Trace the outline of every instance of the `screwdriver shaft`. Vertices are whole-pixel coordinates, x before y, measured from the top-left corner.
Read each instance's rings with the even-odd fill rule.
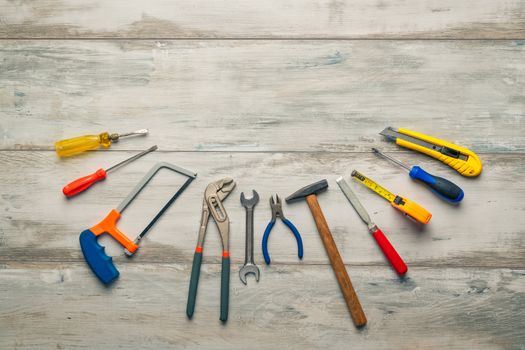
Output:
[[[383,153],[377,149],[376,148],[372,148],[373,152],[387,159],[409,171],[411,170],[409,166]]]
[[[136,131],[120,134],[118,134],[118,136],[119,138],[124,137],[138,135],[144,135],[148,133],[149,132],[148,129],[141,129]]]
[[[149,153],[154,151],[158,148],[156,144],[148,149],[141,152],[135,155],[116,164],[105,170],[107,172],[111,171],[119,167],[129,163]]]

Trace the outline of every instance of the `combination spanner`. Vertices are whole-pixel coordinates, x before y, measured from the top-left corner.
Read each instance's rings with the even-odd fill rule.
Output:
[[[246,199],[243,192],[240,197],[241,204],[246,208],[246,232],[245,253],[245,257],[244,266],[240,269],[239,274],[241,280],[245,285],[247,284],[246,275],[252,273],[255,275],[257,283],[259,280],[259,268],[255,264],[253,256],[254,256],[254,210],[255,205],[258,203],[259,199],[258,193],[254,190],[252,190],[253,194],[250,199]]]

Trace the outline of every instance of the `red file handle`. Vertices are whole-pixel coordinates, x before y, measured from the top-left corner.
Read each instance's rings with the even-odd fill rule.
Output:
[[[372,233],[372,237],[373,236],[391,265],[399,275],[404,275],[408,269],[405,263],[391,244],[387,238],[378,227],[375,232]]]
[[[63,192],[67,197],[71,197],[85,190],[95,183],[106,178],[106,171],[103,169],[98,169],[97,171],[89,175],[80,178],[70,183],[63,188]]]

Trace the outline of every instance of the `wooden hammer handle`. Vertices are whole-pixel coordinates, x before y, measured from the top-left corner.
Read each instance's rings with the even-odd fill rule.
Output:
[[[325,218],[320,207],[315,194],[312,194],[305,197],[313,216],[320,235],[331,263],[332,267],[337,279],[352,318],[356,326],[360,327],[365,325],[367,321],[363,310],[354,289],[350,279],[336,245]]]

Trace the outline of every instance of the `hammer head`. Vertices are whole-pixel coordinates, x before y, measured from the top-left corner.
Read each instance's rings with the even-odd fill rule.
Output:
[[[319,181],[312,184],[306,186],[297,191],[285,199],[287,203],[288,203],[300,200],[305,198],[306,196],[319,193],[326,190],[328,187],[328,183],[326,179],[324,179]]]

